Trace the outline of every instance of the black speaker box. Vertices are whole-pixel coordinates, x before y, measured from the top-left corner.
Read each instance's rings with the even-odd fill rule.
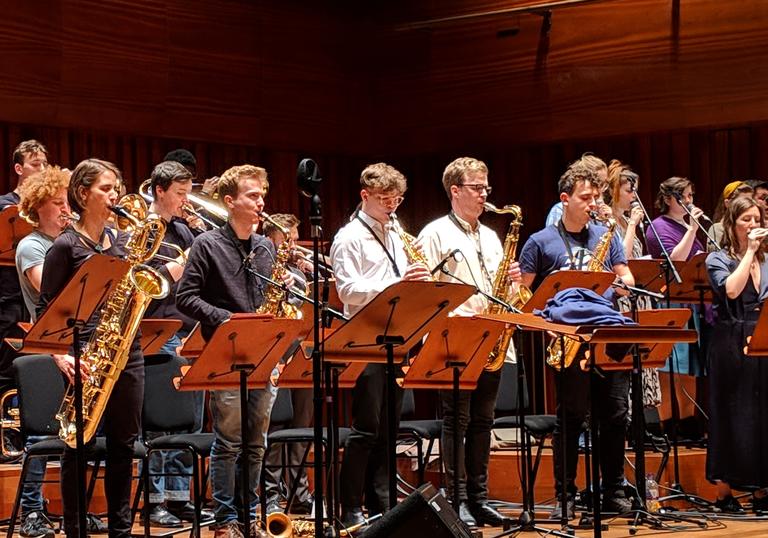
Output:
[[[372,525],[362,534],[362,538],[411,538],[419,536],[423,538],[473,538],[473,534],[468,526],[461,521],[446,499],[430,484],[424,484]]]

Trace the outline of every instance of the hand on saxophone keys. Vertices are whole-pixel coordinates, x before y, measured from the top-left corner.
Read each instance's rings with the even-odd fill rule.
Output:
[[[57,366],[67,379],[69,384],[74,384],[74,357],[68,354],[53,354],[52,356]],[[82,358],[80,363],[81,379],[86,382],[90,374],[88,367],[88,363],[84,360]]]
[[[427,281],[432,280],[432,276],[428,267],[421,262],[408,265],[405,272],[402,276],[402,280],[407,281]]]

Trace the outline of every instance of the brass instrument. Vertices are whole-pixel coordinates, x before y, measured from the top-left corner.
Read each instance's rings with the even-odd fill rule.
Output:
[[[282,512],[277,512],[267,515],[266,528],[267,535],[271,538],[282,538],[309,537],[315,535],[315,526],[314,521],[303,519],[292,520],[289,516]]]
[[[132,233],[136,225],[147,219],[148,207],[143,195],[132,194],[128,194],[120,198],[112,209],[117,217],[116,224],[119,229],[128,233]],[[185,266],[186,262],[186,254],[183,249],[177,245],[167,242],[160,242],[159,246],[163,246],[172,249],[178,253],[178,257],[174,258],[156,253],[153,257],[166,262],[175,262]]]
[[[426,257],[416,245],[417,239],[412,235],[405,232],[394,213],[390,214],[390,220],[395,231],[399,236],[404,245],[405,254],[409,264],[422,264],[428,268],[430,265]],[[432,275],[432,281],[437,279],[436,275]]]
[[[141,319],[151,300],[165,298],[169,292],[169,283],[160,273],[143,263],[154,256],[161,245],[161,239],[165,232],[166,224],[159,216],[152,214],[142,221],[131,216],[127,217],[132,223],[132,233],[125,247],[130,268],[107,298],[103,306],[94,332],[82,350],[82,356],[89,373],[82,386],[83,438],[86,443],[94,436],[114,386],[128,359],[131,346],[138,330]],[[74,399],[74,387],[70,384],[56,416],[60,423],[60,437],[71,447],[76,447],[76,411]]]
[[[532,292],[527,286],[520,284],[517,292],[511,293],[511,286],[507,275],[509,266],[515,259],[517,246],[519,239],[519,231],[522,224],[522,211],[518,205],[509,205],[499,208],[488,202],[483,203],[484,210],[499,214],[510,214],[512,218],[504,243],[503,256],[495,275],[493,284],[492,295],[506,302],[515,308],[519,309],[532,297]],[[503,332],[490,355],[484,368],[488,371],[498,371],[503,365],[514,330],[514,327],[507,327]],[[487,312],[491,314],[498,314],[504,312],[504,307],[492,301],[488,307]]]
[[[24,453],[24,439],[21,433],[20,414],[20,410],[18,405],[14,400],[18,397],[18,393],[17,389],[9,389],[0,396],[0,462],[5,463],[11,463],[20,459]]]
[[[264,301],[261,306],[257,309],[256,313],[267,314],[271,314],[277,317],[296,319],[300,319],[302,316],[301,311],[295,306],[290,304],[287,300],[287,293],[284,289],[269,283],[264,293]],[[290,257],[292,247],[290,243],[290,230],[281,225],[264,212],[260,212],[260,217],[274,225],[285,236],[285,240],[278,246],[270,279],[280,284],[286,271],[286,265]]]
[[[202,214],[203,210],[211,216],[224,222],[228,220],[228,214],[225,208],[221,206],[218,202],[208,198],[205,194],[201,193],[190,192],[187,196],[189,202],[185,204],[182,209],[186,213],[199,219],[216,230],[221,226],[210,217]],[[151,183],[151,179],[147,179],[140,184],[139,191],[140,196],[145,200],[147,204],[151,204],[154,200],[150,187]],[[193,186],[201,186],[204,184],[193,183]]]
[[[570,366],[577,354],[581,345],[580,340],[564,336],[557,336],[550,344],[547,349],[547,356],[546,361],[549,366],[559,370],[562,366],[566,368]],[[603,234],[595,248],[593,255],[587,267],[587,271],[603,271],[605,260],[610,250],[610,245],[614,235],[617,222],[611,218],[607,220],[608,230]],[[564,339],[564,345],[560,344]]]

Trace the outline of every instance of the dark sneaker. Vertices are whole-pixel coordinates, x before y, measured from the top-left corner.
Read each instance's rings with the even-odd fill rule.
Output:
[[[768,495],[761,497],[752,496],[752,509],[754,513],[759,514],[768,514]]]
[[[96,515],[92,513],[88,513],[86,517],[87,525],[87,530],[88,534],[108,534],[108,526],[101,518]]]
[[[245,538],[240,528],[240,525],[236,521],[232,521],[218,526],[214,529],[214,538]]]
[[[291,506],[289,512],[293,514],[300,515],[308,515],[312,513],[313,505],[313,500],[311,497],[302,501],[294,501]]]
[[[740,503],[734,496],[730,494],[722,499],[717,499],[714,504],[715,508],[718,508],[721,512],[725,513],[738,514],[742,514],[745,512],[743,508]]]
[[[623,492],[618,492],[612,496],[602,499],[602,509],[603,513],[615,513],[620,515],[628,513],[632,511],[632,501],[626,497]]]
[[[183,521],[193,522],[195,515],[194,504],[190,501],[185,502],[167,502],[167,511],[177,518]],[[201,507],[201,521],[209,521],[215,517],[212,509]]]
[[[268,538],[275,535],[268,535],[265,530],[262,529],[259,520],[255,520],[250,522],[250,532],[249,534],[251,538]],[[290,536],[293,536],[293,533],[291,532]]]
[[[567,499],[567,504],[566,509],[567,519],[571,520],[575,519],[575,500],[570,495]],[[550,514],[550,520],[560,520],[562,517],[562,506],[561,502],[558,497],[558,500],[556,506]]]
[[[52,523],[42,511],[33,511],[24,516],[19,532],[20,536],[27,538],[53,538],[56,533]]]

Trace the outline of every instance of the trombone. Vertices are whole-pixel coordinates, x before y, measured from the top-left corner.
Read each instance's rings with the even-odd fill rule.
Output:
[[[199,219],[212,228],[216,229],[220,228],[220,224],[208,216],[201,214],[204,212],[213,217],[221,221],[226,222],[228,218],[228,214],[225,208],[201,193],[190,192],[187,196],[189,202],[183,205],[183,211],[188,214]],[[140,184],[139,193],[148,205],[155,201],[150,188],[151,179],[147,179]],[[193,186],[201,186],[204,184],[193,183]]]
[[[138,224],[147,217],[148,212],[148,208],[147,204],[142,196],[137,194],[127,194],[120,199],[110,210],[117,216],[116,223],[117,228],[130,234]],[[159,254],[156,254],[152,257],[167,262],[173,262],[178,263],[182,266],[186,264],[187,258],[186,253],[179,246],[169,242],[161,241],[161,245],[178,252],[179,256],[175,258]]]

